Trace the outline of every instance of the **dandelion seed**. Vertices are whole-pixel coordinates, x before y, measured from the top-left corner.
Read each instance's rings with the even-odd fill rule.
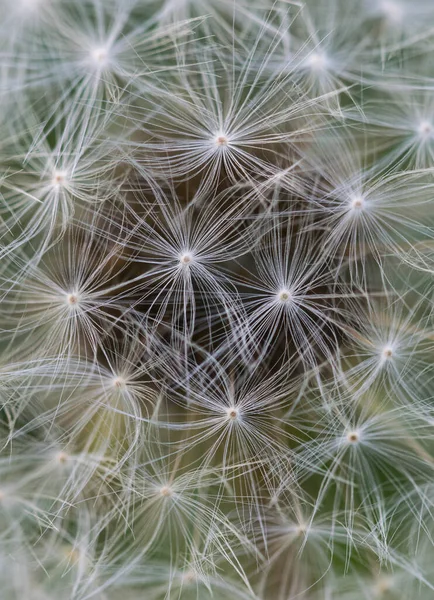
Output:
[[[282,289],[284,290],[279,291],[277,295],[277,298],[280,302],[285,303],[291,300],[292,300],[292,295],[290,291],[286,289]]]
[[[386,346],[382,351],[382,355],[385,360],[388,360],[392,358],[394,354],[394,348],[390,346]]]
[[[255,51],[260,41],[260,31],[257,38],[244,43],[242,53],[249,52],[249,57],[240,65],[237,55],[231,60],[232,66],[228,68],[226,56],[219,52],[205,52],[206,59],[198,58],[196,72],[191,72],[180,69],[177,86],[184,90],[184,94],[158,94],[153,101],[158,106],[151,123],[147,126],[139,111],[135,117],[138,131],[148,130],[150,134],[136,147],[135,161],[156,174],[169,173],[183,181],[200,174],[201,191],[213,192],[223,176],[233,184],[252,181],[259,174],[271,177],[277,170],[270,156],[287,149],[290,140],[298,135],[299,129],[310,132],[316,125],[317,119],[310,118],[308,123],[304,118],[304,113],[314,114],[319,101],[307,97],[303,94],[295,94],[292,78],[293,72],[284,69],[271,80],[268,71],[272,53],[259,63],[255,59]],[[269,45],[276,44],[274,39]]]
[[[233,407],[229,409],[228,409],[227,413],[228,419],[232,420],[230,421],[235,421],[239,419],[239,410]]]
[[[182,266],[186,266],[190,265],[193,261],[193,254],[189,252],[184,252],[186,253],[181,254],[179,260]]]
[[[380,597],[384,596],[386,594],[391,591],[394,587],[394,582],[392,578],[388,577],[383,577],[375,584],[374,593]]]
[[[77,548],[64,548],[63,551],[64,549],[65,556],[70,564],[74,565],[78,565],[81,561],[82,555],[79,549]]]
[[[74,306],[78,305],[79,301],[79,295],[76,293],[69,293],[68,295],[67,293],[66,300],[67,304]]]
[[[126,384],[126,380],[121,376],[116,376],[113,380],[113,386],[119,389],[121,389],[125,388]]]
[[[174,190],[167,196],[154,180],[151,187],[155,198],[152,212],[145,219],[136,211],[130,210],[122,219],[113,241],[125,245],[126,251],[131,252],[131,260],[147,266],[142,275],[135,279],[134,292],[141,302],[151,307],[146,312],[156,328],[169,312],[176,331],[181,331],[188,337],[197,323],[197,316],[206,316],[208,323],[212,322],[222,313],[228,317],[228,324],[232,326],[237,298],[231,280],[218,265],[248,252],[249,246],[248,230],[256,228],[256,224],[243,218],[248,209],[248,204],[240,206],[234,202],[232,190],[215,198],[199,195],[194,197],[187,208],[183,208]],[[196,210],[196,203],[203,204],[199,216]],[[202,307],[202,314],[197,315],[196,306]],[[149,207],[144,205],[144,209],[149,213]],[[113,222],[107,225],[113,230]]]
[[[68,455],[64,452],[59,452],[56,456],[56,461],[60,464],[65,464],[68,460],[69,459]]]
[[[53,186],[60,187],[62,187],[66,185],[67,181],[67,173],[64,171],[55,171],[53,176],[52,181]]]
[[[247,271],[240,276],[240,283],[248,316],[244,339],[251,345],[246,348],[247,353],[251,351],[260,352],[261,357],[271,353],[278,339],[283,336],[287,339],[294,339],[297,353],[306,365],[315,363],[317,350],[330,356],[331,349],[327,343],[333,344],[333,332],[327,323],[327,304],[332,297],[324,290],[335,280],[332,271],[325,263],[325,257],[320,248],[313,243],[311,230],[302,234],[296,228],[295,221],[290,218],[273,223],[274,227],[264,234],[254,248],[253,253],[254,264],[256,272]],[[336,298],[339,294],[335,286],[332,296]]]
[[[355,196],[355,197],[351,199],[350,204],[352,210],[359,211],[364,210],[366,207],[366,203],[365,199],[361,196]]]
[[[305,523],[301,523],[296,526],[295,531],[297,536],[300,537],[305,535],[308,529],[308,525]]]
[[[360,433],[357,431],[351,431],[347,433],[346,437],[347,441],[351,444],[357,444],[360,440]]]
[[[429,139],[433,137],[434,130],[432,125],[431,123],[427,121],[423,121],[418,127],[417,131],[422,139],[425,140]]]
[[[107,63],[109,55],[107,48],[101,47],[97,48],[96,48],[91,51],[91,57],[94,62],[99,66],[105,66]]]
[[[173,496],[173,489],[169,486],[163,486],[159,491],[160,495],[165,498],[169,498]]]
[[[311,67],[312,70],[319,71],[326,69],[328,65],[328,60],[326,54],[322,53],[318,53],[314,52],[309,56],[307,60],[307,64]]]
[[[186,571],[181,575],[182,582],[188,585],[193,583],[197,581],[197,575],[194,571],[194,570],[191,569]]]
[[[324,168],[316,164],[316,169],[322,169],[323,179],[319,186],[325,185],[322,198],[318,200],[325,215],[319,222],[329,231],[325,245],[333,252],[339,251],[335,258],[350,256],[350,274],[363,275],[365,262],[371,257],[380,265],[385,260],[385,247],[392,256],[404,256],[403,248],[408,248],[424,239],[429,239],[432,234],[432,224],[434,212],[431,208],[433,183],[426,170],[401,171],[384,173],[376,163],[372,169],[366,169],[359,161],[353,139],[347,136],[329,141],[331,145],[337,143],[336,153],[342,155],[342,168],[330,160],[330,148],[324,158]],[[325,182],[330,176],[330,183]]]
[[[352,392],[356,397],[368,390],[378,389],[378,393],[384,394],[385,390],[393,390],[394,400],[406,404],[418,404],[418,398],[425,397],[431,384],[433,367],[430,359],[433,349],[433,342],[425,333],[427,317],[423,299],[418,302],[413,302],[408,305],[406,301],[370,299],[367,308],[356,301],[351,309],[352,319],[356,315],[357,331],[348,330],[351,349],[347,348],[342,352],[346,366],[344,377]],[[352,357],[348,363],[347,357],[350,353]]]
[[[229,145],[229,140],[227,136],[223,134],[218,134],[215,139],[215,144],[220,147],[225,147]]]
[[[393,164],[410,169],[427,169],[432,165],[434,146],[434,126],[433,122],[434,108],[434,103],[432,95],[428,90],[416,90],[411,87],[396,86],[383,94],[374,97],[364,105],[362,121],[372,136],[373,146],[375,154],[374,160],[378,168],[384,167],[388,169]],[[347,114],[348,118],[360,121],[360,113],[356,110],[350,110]],[[383,158],[377,157],[384,150],[386,151]]]

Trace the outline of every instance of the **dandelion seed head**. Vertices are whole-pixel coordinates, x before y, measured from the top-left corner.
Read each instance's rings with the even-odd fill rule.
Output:
[[[415,574],[411,545],[393,548],[395,526],[400,527],[402,499],[415,519],[404,533],[421,529],[430,482],[429,444],[407,443],[434,422],[416,396],[428,397],[432,371],[424,327],[432,325],[428,291],[422,308],[403,315],[405,329],[396,329],[393,315],[362,309],[380,296],[413,298],[416,274],[395,273],[396,265],[415,261],[431,274],[433,191],[428,162],[434,133],[434,114],[426,83],[431,72],[422,60],[400,61],[401,51],[419,57],[430,42],[429,0],[415,0],[415,18],[404,0],[367,0],[354,10],[338,0],[308,3],[309,11],[273,8],[220,0],[216,19],[202,22],[208,0],[161,0],[152,12],[138,1],[82,2],[77,8],[56,0],[6,0],[13,15],[3,25],[4,89],[12,86],[20,100],[20,118],[4,119],[4,154],[14,147],[1,179],[5,205],[0,215],[2,266],[2,330],[7,337],[1,383],[6,444],[0,461],[3,555],[20,532],[30,530],[29,556],[41,528],[50,529],[50,542],[34,546],[39,598],[71,584],[86,597],[115,593],[133,597],[139,580],[147,597],[189,594],[250,598],[248,562],[237,558],[252,553],[261,569],[260,597],[272,597],[277,584],[281,598],[306,596],[323,579],[324,593],[355,597],[360,589],[373,598],[387,598],[401,582],[392,570],[361,572],[359,558],[396,558],[395,565]],[[355,572],[342,585],[334,570],[349,545],[354,546]],[[291,561],[294,546],[305,546],[316,548],[319,561]],[[18,598],[29,588],[21,567],[3,577],[18,580]],[[43,584],[38,571],[62,577],[77,564],[71,579]],[[385,381],[384,400],[378,396],[377,378]],[[51,467],[58,481],[45,483]],[[388,118],[375,111],[387,103]],[[57,553],[68,568],[60,572]],[[282,560],[291,570],[281,577]]]

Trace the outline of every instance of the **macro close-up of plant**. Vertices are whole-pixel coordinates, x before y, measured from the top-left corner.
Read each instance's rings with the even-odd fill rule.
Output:
[[[0,600],[434,600],[434,73],[434,0],[0,0]]]

